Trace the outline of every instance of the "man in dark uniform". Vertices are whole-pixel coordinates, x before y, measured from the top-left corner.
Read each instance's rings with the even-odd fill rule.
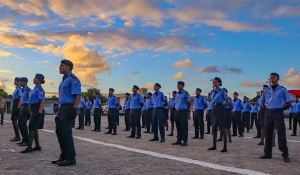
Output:
[[[76,158],[75,160],[76,155],[73,138],[72,131],[72,125],[76,117],[76,112],[80,101],[81,95],[81,83],[79,79],[72,73],[73,67],[73,63],[69,60],[63,59],[59,67],[60,73],[64,75],[63,79],[59,87],[59,102],[60,106],[58,114],[55,119],[56,127],[56,133],[60,147],[61,151],[60,158],[57,160],[51,162],[60,166],[67,166],[76,164]]]
[[[20,132],[22,136],[22,140],[21,143],[16,143],[20,146],[27,146],[29,140],[27,139],[29,138],[28,131],[27,122],[30,117],[29,104],[29,96],[31,89],[27,86],[28,80],[26,77],[22,77],[21,79],[20,77],[20,85],[22,88],[22,95],[21,104],[21,108],[19,116],[18,125],[20,129]]]
[[[18,119],[21,106],[21,99],[22,93],[21,86],[19,84],[19,79],[21,78],[15,78],[14,84],[16,87],[16,88],[12,96],[13,96],[13,104],[11,118],[15,134],[15,137],[9,141],[15,142],[16,141],[21,141],[20,136],[18,124]]]
[[[233,104],[232,117],[232,121],[233,135],[231,136],[237,136],[237,131],[238,129],[239,137],[243,137],[243,132],[241,116],[242,107],[242,103],[240,99],[238,99],[238,94],[239,93],[235,92],[233,94]]]
[[[204,139],[204,118],[203,120],[204,115],[204,111],[207,107],[207,104],[205,99],[201,95],[202,90],[199,88],[197,88],[196,91],[196,96],[194,100],[194,122],[195,136],[191,139],[198,139],[199,137],[199,127],[200,129],[200,139]]]
[[[131,131],[131,135],[126,138],[129,138],[141,139],[141,122],[140,124],[141,116],[141,109],[144,104],[144,102],[143,97],[139,94],[137,92],[139,89],[140,88],[136,85],[134,85],[132,89],[133,94],[131,95],[130,100],[130,106],[131,112],[130,110],[131,122],[131,126],[132,130]],[[136,138],[135,135],[135,134],[137,134]]]
[[[100,93],[98,90],[95,90],[93,95],[94,97],[94,107],[93,105],[94,111],[94,120],[95,126],[94,130],[91,130],[97,132],[101,132],[101,101],[99,97]]]
[[[85,118],[85,124],[86,126],[90,126],[91,124],[91,110],[93,105],[89,98],[90,97],[86,97],[86,103],[85,101],[86,105]]]
[[[185,83],[182,81],[178,81],[177,85],[178,91],[176,94],[175,102],[176,114],[176,119],[177,137],[177,141],[171,145],[175,145],[188,146],[188,142],[187,144],[188,138],[188,123],[190,111],[191,104],[191,100],[190,96],[188,92],[184,90]],[[182,142],[183,140],[183,144]]]
[[[300,124],[299,118],[298,116],[300,112],[300,106],[299,95],[296,95],[296,99],[293,103],[293,134],[290,136],[297,136],[297,126],[298,122]]]
[[[249,133],[250,127],[250,103],[248,102],[248,98],[245,96],[244,95],[242,106],[243,106],[242,115],[242,123],[243,133],[245,128],[246,128],[247,132],[248,133]]]
[[[262,95],[261,101],[262,105],[263,103],[266,107],[265,119],[266,123],[265,127],[266,133],[266,141],[264,151],[264,155],[259,158],[262,159],[271,159],[272,155],[273,135],[274,127],[276,128],[278,137],[278,145],[279,149],[282,153],[282,156],[285,162],[290,162],[288,149],[287,145],[286,134],[286,129],[284,119],[284,115],[283,110],[290,108],[291,106],[292,99],[286,88],[283,87],[278,84],[279,79],[279,75],[276,73],[270,73],[270,81],[271,85],[269,88],[265,89]]]
[[[117,135],[117,124],[116,113],[116,109],[119,104],[119,102],[117,98],[113,95],[114,91],[114,89],[113,88],[109,88],[108,104],[109,112],[108,110],[109,126],[109,131],[104,134],[108,134]]]
[[[208,104],[207,112],[206,117],[207,115],[206,119],[207,123],[207,132],[204,134],[211,134],[210,129],[211,131],[211,120],[213,105],[211,103],[211,93],[208,93],[207,106]]]
[[[264,103],[261,102],[263,91],[269,87],[268,85],[263,85],[263,90],[261,92],[261,96],[259,100],[258,99],[258,103],[260,107],[260,109],[258,115],[259,126],[258,129],[258,134],[256,135],[261,136],[261,141],[257,144],[260,145],[264,145],[265,135],[265,116],[266,108],[264,104]]]
[[[84,109],[86,105],[85,106],[85,101],[83,96],[82,95],[81,93],[81,97],[80,102],[78,106],[78,117],[79,115],[78,120],[79,124],[78,128],[75,129],[84,130]]]
[[[150,141],[159,141],[158,134],[158,127],[159,129],[161,138],[160,142],[162,143],[165,142],[165,132],[164,125],[165,119],[164,115],[163,110],[164,105],[167,103],[163,93],[159,91],[161,87],[162,86],[158,83],[157,82],[154,86],[154,89],[155,93],[153,93],[153,100],[154,106],[153,117],[153,121],[152,125],[154,133],[154,138],[149,140]]]
[[[130,98],[129,100],[130,94],[128,93],[126,93],[126,99],[124,103],[125,113],[125,118],[124,116],[125,120],[125,125],[126,127],[124,131],[130,131],[131,122],[130,121]]]
[[[143,104],[142,111],[142,128],[146,128],[146,124],[147,112],[147,107],[145,104],[144,106]],[[144,104],[146,103],[146,101],[147,97],[145,95],[144,97]]]
[[[153,130],[153,125],[152,127],[153,119],[153,108],[154,104],[153,102],[152,93],[150,92],[148,92],[146,102],[145,104],[147,109],[146,124],[146,129],[148,130],[143,133],[151,133]]]
[[[171,129],[171,133],[167,136],[173,136],[174,129],[175,123],[175,118],[176,120],[175,115],[176,111],[175,106],[175,99],[177,92],[175,91],[173,91],[172,95],[173,99],[172,97],[169,102],[170,115]]]

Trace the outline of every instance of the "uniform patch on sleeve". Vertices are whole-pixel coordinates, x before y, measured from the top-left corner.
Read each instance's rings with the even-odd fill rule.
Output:
[[[77,83],[77,81],[73,81],[73,84],[76,85]]]
[[[72,78],[76,78],[76,77],[73,73],[72,76],[71,74]]]

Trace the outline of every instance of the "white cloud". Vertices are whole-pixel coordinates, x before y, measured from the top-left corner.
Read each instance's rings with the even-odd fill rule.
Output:
[[[121,66],[121,62],[119,62],[118,61],[117,66]]]
[[[291,86],[291,87],[299,89],[300,87],[300,70],[295,71],[294,68],[289,68],[287,72],[283,78],[283,83],[289,85],[287,86]]]
[[[25,59],[15,54],[2,50],[0,50],[0,56],[10,57],[11,56],[21,60],[23,60]]]
[[[179,72],[173,76],[173,79],[184,79],[185,77],[184,73],[183,72]]]
[[[0,73],[14,73],[12,71],[5,69],[0,69]]]
[[[177,68],[189,68],[193,67],[193,64],[189,58],[185,59],[187,60],[181,61],[181,60],[177,62],[175,62],[173,66]]]
[[[127,21],[129,22],[125,22],[124,25],[126,27],[134,27],[135,25],[136,24],[132,21]]]
[[[46,60],[45,60],[41,62],[49,64],[50,62]]]

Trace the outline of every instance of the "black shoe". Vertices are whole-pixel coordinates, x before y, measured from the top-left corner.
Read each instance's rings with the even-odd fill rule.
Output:
[[[160,143],[164,143],[165,141],[165,139],[161,139],[160,142]]]
[[[292,136],[298,136],[295,134],[291,134],[293,135],[289,135]]]
[[[20,146],[27,146],[27,143],[23,142],[22,144],[17,144]]]
[[[264,145],[264,143],[260,142],[256,145]]]
[[[236,137],[238,135],[234,134],[233,133],[232,137]]]
[[[21,141],[21,139],[19,138],[14,138],[9,141],[14,142]]]
[[[174,143],[171,144],[173,145],[182,145],[182,143],[177,141]]]
[[[216,141],[222,141],[222,138],[220,138]]]
[[[125,131],[130,131],[130,129],[124,129],[126,130],[122,130]]]
[[[92,129],[94,130],[90,130],[92,131],[96,131],[96,129]]]
[[[214,146],[208,149],[209,150],[216,150],[216,147]]]
[[[110,131],[103,133],[105,134],[112,134],[112,132],[108,132]]]
[[[180,145],[182,146],[188,146],[187,142],[185,142]]]
[[[36,147],[31,150],[35,151],[41,151],[41,147]]]
[[[26,142],[21,141],[23,142],[15,143],[18,145],[25,143]]]
[[[94,131],[96,132],[102,132],[98,129],[96,130]]]
[[[251,129],[253,129],[252,125],[250,128]]]
[[[259,157],[259,159],[272,159],[272,156],[266,155]]]
[[[60,166],[67,166],[76,165],[76,160],[64,160],[66,161],[58,162],[56,163]]]
[[[4,125],[2,122],[1,125]]]
[[[20,152],[22,153],[32,153],[34,151],[32,149],[27,148],[24,150]]]
[[[255,138],[261,138],[261,136],[254,136],[256,137],[252,137]]]
[[[62,162],[66,159],[62,156],[59,156],[61,157],[57,160],[50,161],[52,162],[50,163],[56,164],[60,162]]]
[[[173,136],[172,132],[171,134],[167,135],[168,136]]]
[[[113,133],[111,134],[113,135],[117,135],[117,133],[115,132]]]
[[[131,135],[129,136],[126,137],[128,138],[135,138],[135,136]]]
[[[247,130],[247,133],[249,133],[249,130]]]
[[[145,133],[150,133],[150,131],[144,131],[146,132],[142,132]]]
[[[148,140],[150,141],[159,141],[159,139],[157,138],[153,138],[153,139]]]
[[[109,127],[104,128],[107,129],[109,129]]]
[[[138,136],[134,139],[141,139],[141,136]]]
[[[80,127],[78,127],[74,129],[78,129],[79,131]]]
[[[289,157],[283,157],[285,163],[286,162],[290,162],[290,161]]]
[[[140,127],[143,128],[145,128],[145,126]]]
[[[168,131],[168,128],[166,128],[166,131]]]
[[[239,135],[238,137],[245,137],[243,135]]]
[[[210,132],[206,132],[205,134],[210,134]]]
[[[195,136],[190,139],[196,139],[200,138]]]
[[[202,139],[200,140],[204,139],[204,136],[202,136],[198,139]]]
[[[290,127],[287,129],[291,130],[293,128]]]
[[[223,152],[228,152],[227,148],[224,148],[220,151],[222,152],[225,153]]]

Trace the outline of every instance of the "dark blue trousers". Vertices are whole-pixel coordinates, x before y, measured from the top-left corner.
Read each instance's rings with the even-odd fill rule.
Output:
[[[157,108],[153,110],[153,122],[152,126],[154,133],[154,138],[157,139],[158,139],[158,128],[159,128],[161,139],[165,139],[165,131],[164,126],[165,118],[163,110],[163,108]]]

